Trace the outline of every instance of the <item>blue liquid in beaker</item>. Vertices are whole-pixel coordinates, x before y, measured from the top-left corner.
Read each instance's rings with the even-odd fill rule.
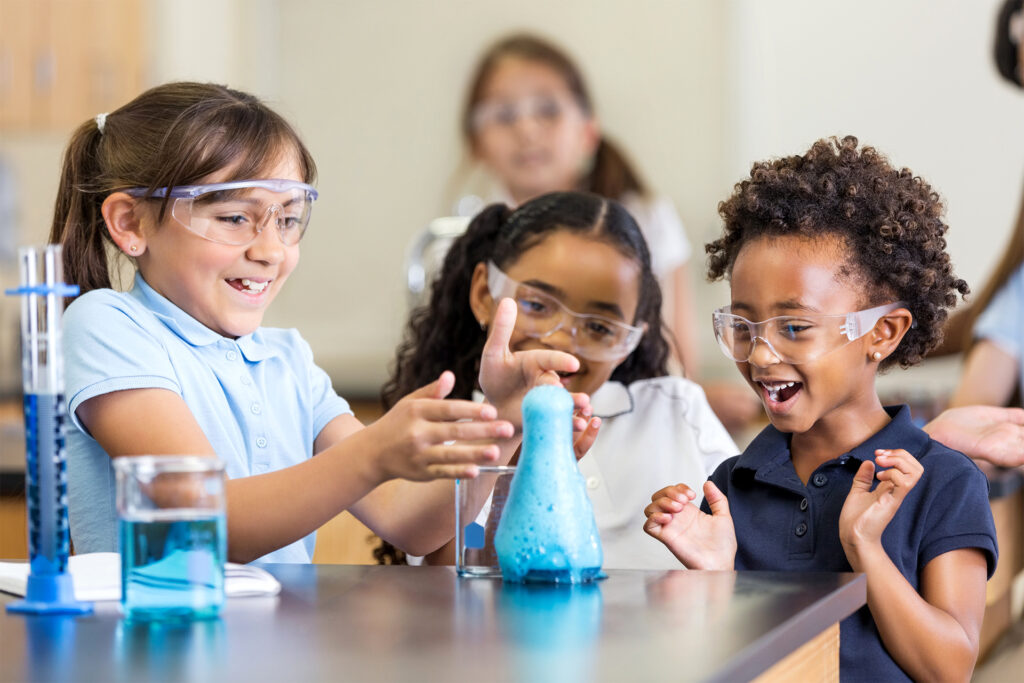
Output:
[[[196,511],[194,516],[180,510],[173,510],[173,519],[157,514],[120,520],[120,548],[122,555],[122,605],[127,618],[146,620],[168,620],[216,617],[224,601],[224,576],[226,520],[224,515],[212,515],[207,511]]]

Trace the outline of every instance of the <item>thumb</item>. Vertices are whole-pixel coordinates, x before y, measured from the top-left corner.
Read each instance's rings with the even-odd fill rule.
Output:
[[[550,369],[542,373],[535,381],[535,386],[546,385],[560,385],[560,379],[558,374]]]
[[[875,467],[873,461],[867,460],[860,465],[855,475],[851,487],[851,493],[855,490],[870,492],[874,479],[874,473]]]
[[[716,485],[712,481],[707,480],[703,487],[704,494],[711,510],[712,515],[716,517],[730,517],[730,511],[728,502],[726,497]]]
[[[409,398],[443,399],[451,392],[454,387],[455,381],[454,374],[450,371],[445,370],[438,379],[408,394]]]
[[[517,306],[513,299],[503,298],[499,303],[490,327],[490,332],[485,343],[482,356],[491,358],[495,357],[502,358],[508,352],[509,344],[516,320]]]

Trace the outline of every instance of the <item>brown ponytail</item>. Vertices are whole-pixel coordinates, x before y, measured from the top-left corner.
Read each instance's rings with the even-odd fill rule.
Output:
[[[154,87],[106,116],[102,132],[94,119],[83,124],[75,131],[64,156],[49,242],[64,244],[65,280],[80,286],[82,292],[110,286],[108,251],[113,245],[101,213],[102,203],[111,192],[134,187],[157,188],[201,182],[205,177],[224,169],[231,169],[232,177],[225,180],[251,178],[286,153],[295,153],[305,182],[312,182],[316,175],[315,163],[293,128],[284,119],[252,95],[213,84],[178,82]],[[162,219],[168,204],[164,199],[158,217]]]
[[[106,242],[109,238],[101,216],[102,194],[79,189],[87,179],[100,177],[97,147],[102,137],[95,120],[83,124],[74,132],[64,155],[49,242],[63,244],[63,257],[66,281],[80,286],[82,293],[93,289],[110,287],[110,278],[107,261]]]
[[[468,147],[472,148],[474,139],[473,112],[482,99],[487,82],[501,60],[509,56],[546,65],[560,75],[586,116],[593,116],[593,103],[581,71],[565,52],[546,40],[530,34],[515,34],[502,39],[487,50],[481,58],[471,79],[467,97],[462,111],[461,126],[463,137]],[[606,137],[602,136],[595,154],[590,171],[581,179],[580,189],[619,201],[627,193],[647,194],[646,186],[624,153]]]

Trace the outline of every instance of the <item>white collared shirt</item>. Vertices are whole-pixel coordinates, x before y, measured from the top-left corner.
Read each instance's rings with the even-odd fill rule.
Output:
[[[594,446],[579,462],[602,541],[605,568],[654,569],[680,569],[680,563],[661,543],[644,533],[644,509],[651,501],[651,494],[666,486],[683,482],[697,493],[696,504],[701,502],[703,484],[720,462],[739,453],[739,449],[712,411],[700,386],[681,377],[662,377],[634,382],[627,387],[619,382],[607,382],[590,397],[594,414],[604,420]]]

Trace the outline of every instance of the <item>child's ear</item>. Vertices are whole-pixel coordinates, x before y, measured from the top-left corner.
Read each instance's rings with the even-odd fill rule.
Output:
[[[479,262],[474,269],[470,286],[470,308],[482,328],[489,327],[495,306],[495,303],[490,293],[487,280],[487,263]]]
[[[131,257],[138,257],[145,251],[146,243],[137,209],[138,205],[138,200],[124,192],[114,192],[105,199],[101,207],[101,211],[108,231],[113,242],[127,255]]]
[[[871,333],[871,340],[868,350],[869,359],[879,362],[893,353],[906,333],[912,327],[913,317],[909,310],[905,308],[899,308],[882,317],[876,324]]]

